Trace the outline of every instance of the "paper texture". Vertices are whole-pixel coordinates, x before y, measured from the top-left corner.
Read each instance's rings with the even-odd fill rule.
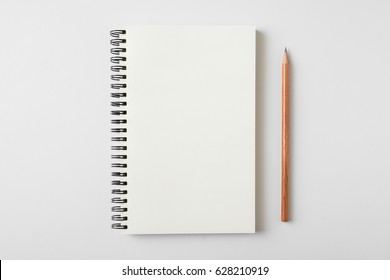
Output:
[[[128,217],[126,233],[143,234],[231,233],[250,233],[255,231],[255,28],[251,26],[133,26],[126,28],[127,103],[128,189]]]

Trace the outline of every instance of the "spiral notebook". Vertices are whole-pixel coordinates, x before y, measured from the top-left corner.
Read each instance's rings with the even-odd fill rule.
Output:
[[[255,43],[255,28],[251,26],[131,26],[125,29],[111,31],[111,42],[112,150],[112,194],[113,228],[129,234],[187,234],[210,233],[255,233]]]

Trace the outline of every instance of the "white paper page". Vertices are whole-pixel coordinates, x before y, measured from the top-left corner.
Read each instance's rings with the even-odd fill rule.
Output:
[[[135,26],[127,28],[126,40],[127,71],[128,169],[128,210],[127,233],[143,234],[196,233],[250,233],[255,231],[255,28],[251,26]]]

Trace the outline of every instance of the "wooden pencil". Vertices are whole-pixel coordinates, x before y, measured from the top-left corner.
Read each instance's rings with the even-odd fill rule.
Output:
[[[281,222],[288,222],[288,204],[288,191],[289,179],[288,181],[289,173],[289,65],[288,56],[286,48],[285,48],[282,65],[282,164],[281,193]]]

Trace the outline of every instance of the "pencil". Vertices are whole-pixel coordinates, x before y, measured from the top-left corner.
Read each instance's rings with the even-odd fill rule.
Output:
[[[285,47],[282,65],[282,173],[281,184],[282,182],[281,191],[281,222],[288,222],[288,187],[289,179],[288,181],[289,173],[289,66],[288,55]]]

